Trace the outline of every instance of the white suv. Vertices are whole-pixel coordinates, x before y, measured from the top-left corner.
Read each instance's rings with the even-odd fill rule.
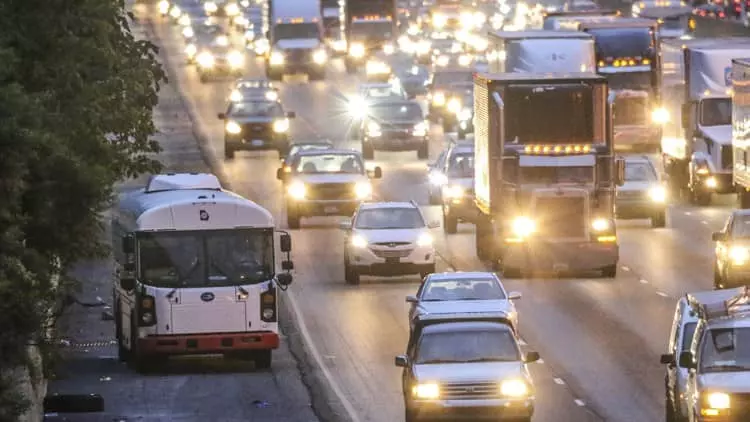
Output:
[[[348,232],[345,238],[344,269],[346,282],[350,284],[358,284],[360,275],[393,276],[418,273],[423,277],[435,271],[435,250],[430,229],[439,227],[439,223],[426,223],[423,214],[415,202],[379,202],[361,204],[350,221],[343,222],[340,227]]]

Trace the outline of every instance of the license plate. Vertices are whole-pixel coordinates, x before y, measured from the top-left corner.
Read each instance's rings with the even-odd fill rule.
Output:
[[[262,140],[254,139],[256,140],[252,140],[251,143],[252,146],[262,146],[264,145],[264,141]]]
[[[390,264],[396,264],[400,262],[400,258],[396,257],[385,258],[385,263]]]
[[[339,208],[336,206],[328,206],[324,207],[324,212],[327,213],[333,213],[338,212]]]
[[[553,271],[558,271],[560,272],[569,270],[569,265],[565,263],[557,263],[553,264]]]

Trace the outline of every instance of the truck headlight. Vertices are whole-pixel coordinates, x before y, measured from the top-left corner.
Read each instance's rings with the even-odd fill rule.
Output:
[[[472,19],[473,17],[473,23],[475,27],[480,28],[485,24],[487,20],[487,15],[482,12],[477,11],[473,14]]]
[[[226,132],[230,134],[238,134],[242,132],[242,127],[237,123],[233,121],[228,121],[225,127]]]
[[[447,17],[443,15],[439,14],[435,14],[432,18],[432,22],[433,26],[434,27],[439,29],[443,27],[447,24]]]
[[[328,58],[327,54],[325,50],[320,49],[315,51],[312,56],[314,62],[321,65],[325,63],[326,62]]]
[[[349,51],[349,55],[353,57],[354,58],[361,58],[365,56],[365,48],[363,44],[359,43],[354,43],[350,46]]]
[[[441,92],[437,92],[432,98],[432,104],[435,106],[444,106],[446,101],[445,94]]]
[[[413,135],[416,136],[424,136],[427,134],[428,128],[427,124],[424,122],[420,122],[415,125],[413,129]]]
[[[239,102],[243,100],[243,96],[241,92],[237,90],[232,90],[229,97],[230,102]]]
[[[417,245],[423,247],[427,246],[431,246],[433,243],[433,237],[428,233],[422,233],[417,239]]]
[[[512,230],[514,234],[518,237],[528,237],[536,231],[536,226],[535,222],[531,218],[521,216],[512,221]]]
[[[212,54],[207,52],[201,52],[197,57],[197,61],[200,67],[209,69],[213,67],[215,62],[214,58]]]
[[[169,1],[165,0],[161,0],[158,5],[159,13],[162,15],[166,15],[169,11],[170,5]]]
[[[734,265],[742,265],[747,262],[750,258],[750,252],[747,248],[738,246],[730,247],[729,253],[729,257]]]
[[[274,132],[277,133],[284,133],[288,131],[290,126],[290,123],[288,119],[281,119],[283,120],[278,120],[274,122],[273,127]]]
[[[188,44],[185,49],[185,51],[186,55],[190,58],[192,58],[196,55],[197,51],[197,46],[196,48],[195,44]]]
[[[389,55],[390,55],[394,54],[395,50],[394,46],[391,44],[386,44],[383,46],[383,50],[384,54]]]
[[[213,1],[209,1],[204,3],[204,9],[206,13],[211,14],[217,12],[218,8],[217,4]]]
[[[447,187],[443,192],[443,193],[446,198],[453,199],[458,199],[463,197],[465,192],[465,191],[462,186],[455,185],[454,185]]]
[[[592,226],[591,226],[594,231],[601,232],[608,230],[610,227],[610,222],[607,220],[603,218],[597,218],[592,221]]]
[[[169,13],[172,18],[177,19],[182,15],[182,11],[181,10],[178,6],[173,6]]]
[[[278,94],[277,92],[273,90],[270,90],[265,93],[265,98],[270,101],[277,101],[278,99]]]
[[[666,201],[667,193],[665,188],[660,186],[652,188],[651,188],[648,193],[652,201],[662,203]]]
[[[360,182],[355,185],[355,194],[358,199],[366,199],[370,197],[372,193],[373,189],[371,184],[367,182]]]
[[[418,399],[423,399],[428,400],[435,399],[439,398],[440,394],[440,390],[438,384],[432,383],[428,383],[424,384],[418,384],[413,386],[412,391],[413,396]]]
[[[238,15],[240,12],[239,6],[235,3],[229,3],[224,8],[226,15],[232,17]]]
[[[379,124],[371,121],[372,122],[368,122],[367,127],[367,131],[368,135],[373,136],[379,136],[381,133],[381,129]]]
[[[448,102],[447,106],[448,110],[452,113],[458,113],[461,109],[461,104],[459,100],[455,98],[453,98]]]
[[[244,55],[241,53],[237,51],[233,51],[228,54],[227,59],[231,68],[239,68],[243,66],[244,64]]]
[[[670,120],[670,115],[667,109],[663,108],[664,107],[659,107],[652,111],[651,115],[651,119],[653,123],[658,124],[667,124]]]
[[[527,396],[529,393],[529,389],[527,384],[524,380],[506,380],[501,382],[500,387],[500,393],[504,396],[518,398]]]
[[[472,110],[467,108],[465,108],[458,113],[458,119],[462,121],[469,121],[472,117]]]
[[[275,51],[271,53],[270,58],[270,63],[272,66],[283,65],[285,61],[285,57],[282,53],[278,51]]]
[[[178,23],[179,25],[187,27],[191,25],[191,20],[189,15],[184,14],[178,19]],[[184,30],[183,33],[184,35]]]
[[[461,55],[458,60],[459,66],[466,67],[468,67],[471,63],[472,59],[471,56],[467,55]]]
[[[289,195],[294,199],[299,200],[306,198],[307,189],[304,183],[300,182],[294,182],[288,187],[287,191]]]
[[[186,26],[182,29],[182,33],[183,37],[188,38],[192,38],[194,35],[194,31],[192,27],[190,26]]]
[[[359,235],[354,235],[351,239],[351,245],[356,248],[364,248],[368,246],[368,240],[363,237]]]
[[[436,171],[435,171],[428,173],[428,178],[431,184],[435,186],[442,186],[446,184],[448,180],[447,176],[444,173]]]
[[[713,409],[729,409],[731,404],[729,395],[725,393],[712,393],[708,395],[708,396],[706,401],[709,407]]]

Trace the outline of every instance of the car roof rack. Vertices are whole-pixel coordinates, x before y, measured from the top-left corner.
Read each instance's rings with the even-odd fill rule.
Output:
[[[750,286],[743,286],[743,287],[704,292],[690,293],[686,294],[686,298],[693,315],[706,320],[729,317],[750,313]]]

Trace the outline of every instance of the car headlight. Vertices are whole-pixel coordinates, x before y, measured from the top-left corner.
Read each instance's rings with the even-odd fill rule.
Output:
[[[440,92],[438,92],[432,97],[432,101],[433,105],[438,106],[442,106],[445,104],[446,100],[444,93]]]
[[[455,98],[453,98],[448,102],[447,107],[450,112],[454,113],[458,113],[461,109],[461,104],[459,100]]]
[[[211,1],[209,1],[204,3],[204,10],[208,13],[215,13],[218,9],[218,8],[217,4]]]
[[[729,256],[732,262],[737,265],[742,265],[750,259],[750,252],[747,248],[738,246],[732,246],[729,251]]]
[[[183,14],[178,20],[178,24],[182,26],[186,26],[186,27],[191,25],[191,20],[189,15]],[[183,33],[184,35],[184,30]]]
[[[346,51],[346,47],[347,45],[346,40],[335,40],[332,45],[334,50],[340,53]]]
[[[364,248],[368,246],[368,240],[363,237],[359,235],[353,235],[351,239],[351,245],[356,248]]]
[[[509,397],[515,397],[515,398],[528,396],[529,390],[528,386],[526,382],[522,380],[506,380],[501,382],[500,387],[500,391],[501,395]]]
[[[312,56],[313,60],[316,64],[324,64],[327,60],[328,59],[327,54],[325,50],[320,49],[315,51]]]
[[[381,129],[378,123],[374,122],[370,121],[372,122],[368,122],[367,127],[367,131],[369,135],[377,136],[381,133]]]
[[[461,55],[458,60],[459,66],[466,67],[468,67],[471,63],[472,59],[471,56],[467,55]]]
[[[731,404],[729,395],[725,393],[712,393],[708,395],[708,396],[706,401],[709,407],[713,409],[729,409]]]
[[[610,222],[607,220],[603,218],[597,218],[592,221],[592,226],[591,226],[594,231],[600,232],[608,230],[610,227]]]
[[[458,199],[463,197],[465,192],[465,191],[462,186],[455,185],[454,185],[447,187],[443,192],[443,193],[446,198],[453,199]]]
[[[417,239],[417,245],[422,247],[427,246],[431,246],[433,243],[433,236],[428,233],[422,233]]]
[[[420,122],[415,125],[413,129],[413,135],[418,136],[425,136],[427,133],[428,129],[428,125],[424,122]]]
[[[718,182],[716,178],[712,176],[707,178],[706,178],[704,182],[707,188],[715,188],[718,186]]]
[[[439,29],[440,28],[444,27],[447,23],[447,17],[443,15],[438,14],[434,14],[432,19],[432,23],[434,27]]]
[[[300,200],[306,198],[307,189],[305,184],[301,182],[294,182],[288,187],[287,191],[289,195],[294,199]]]
[[[158,5],[159,13],[163,15],[167,14],[169,10],[170,6],[170,5],[169,1],[165,0],[161,0]]]
[[[412,391],[413,396],[418,399],[423,399],[428,400],[435,399],[439,398],[440,394],[440,390],[438,384],[432,383],[428,383],[424,384],[418,384],[413,386]]]
[[[182,29],[182,33],[183,37],[188,38],[192,38],[194,35],[194,31],[192,27],[191,26],[187,26]]]
[[[431,184],[435,186],[442,186],[446,184],[448,180],[447,176],[444,173],[436,171],[434,171],[429,173],[428,178]]]
[[[393,45],[391,44],[385,44],[383,47],[383,52],[387,55],[392,55],[395,51],[395,49]]]
[[[237,90],[232,90],[229,97],[230,102],[239,102],[243,100],[243,96],[241,92]]]
[[[204,68],[209,68],[213,67],[214,63],[214,58],[212,54],[207,52],[203,52],[198,55],[197,59],[198,65]]]
[[[235,16],[239,14],[240,12],[239,6],[235,3],[230,3],[226,5],[224,9],[227,16]]]
[[[352,116],[357,119],[361,119],[366,116],[367,112],[368,105],[365,99],[360,96],[355,96],[350,99],[350,106],[349,111]]]
[[[444,67],[448,65],[450,60],[448,56],[444,55],[442,55],[438,57],[436,61],[436,64],[441,67]]]
[[[177,19],[182,15],[182,11],[181,10],[178,6],[174,6],[169,12],[171,17],[175,19]]]
[[[468,12],[463,12],[460,17],[460,21],[463,27],[470,28],[474,27],[474,17],[472,13]]]
[[[197,52],[197,47],[193,44],[188,44],[185,49],[185,52],[187,56],[191,58],[195,56]]]
[[[654,187],[649,190],[648,194],[652,201],[662,203],[666,201],[667,196],[667,192],[665,188],[661,186],[657,186],[659,187]]]
[[[652,111],[651,115],[651,119],[653,123],[658,124],[664,124],[670,122],[670,115],[668,111],[664,108],[660,107]]]
[[[458,119],[462,121],[469,121],[472,117],[472,110],[467,108],[461,110],[458,114]]]
[[[515,235],[519,237],[528,237],[536,231],[536,225],[534,221],[527,217],[520,216],[516,218],[512,223],[512,230]]]
[[[272,66],[275,65],[280,65],[284,64],[285,60],[284,54],[278,51],[275,51],[271,53],[270,58],[270,63]]]
[[[232,134],[238,134],[242,132],[242,127],[237,123],[233,121],[229,121],[225,126],[225,129],[227,133]]]
[[[270,101],[277,101],[278,99],[278,94],[276,91],[272,90],[265,92],[265,98]]]
[[[350,46],[349,51],[349,55],[355,58],[361,58],[365,56],[365,48],[363,44],[359,43],[354,43]]]
[[[274,132],[279,133],[284,133],[288,131],[290,126],[290,123],[288,119],[281,119],[283,120],[278,120],[274,122],[273,127]]]
[[[244,55],[241,53],[237,51],[233,51],[228,54],[227,59],[231,67],[235,68],[239,68],[243,66],[244,64]]]
[[[360,182],[355,185],[355,194],[358,199],[366,199],[370,197],[372,193],[373,189],[371,184],[367,182]]]

